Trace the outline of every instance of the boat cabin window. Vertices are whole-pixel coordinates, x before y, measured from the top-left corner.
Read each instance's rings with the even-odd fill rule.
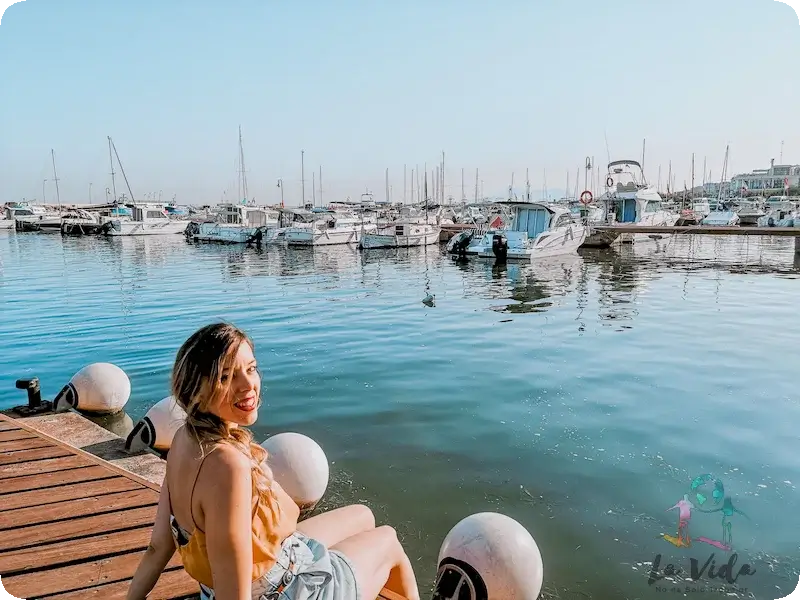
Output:
[[[229,212],[225,213],[225,223],[230,224],[241,224],[241,212],[239,208],[235,207]]]
[[[568,226],[572,221],[571,215],[567,214],[563,214],[558,217],[555,223],[555,227]]]
[[[163,219],[167,217],[161,212],[157,210],[148,210],[146,214],[148,220],[149,219]]]
[[[645,207],[645,213],[651,213],[658,212],[661,208],[661,203],[657,201],[651,201],[648,201]]]

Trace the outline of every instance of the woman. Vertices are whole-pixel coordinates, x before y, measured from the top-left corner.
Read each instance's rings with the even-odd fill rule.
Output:
[[[151,541],[132,580],[127,600],[145,600],[178,547],[186,572],[201,584],[201,598],[220,600],[375,600],[383,586],[412,600],[420,598],[411,564],[391,526],[376,527],[372,513],[366,506],[350,505],[297,523],[299,508],[272,477],[265,450],[253,442],[247,428],[257,422],[261,382],[252,342],[240,329],[222,323],[202,327],[185,342],[178,352],[172,374],[172,393],[187,415],[186,424],[176,433],[169,454]]]

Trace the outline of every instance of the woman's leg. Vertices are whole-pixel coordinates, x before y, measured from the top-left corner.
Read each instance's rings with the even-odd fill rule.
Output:
[[[356,578],[365,600],[376,598],[384,586],[411,600],[420,600],[419,592],[412,566],[397,537],[395,530],[389,526],[382,526],[371,530],[359,533],[340,542],[331,548],[341,552],[353,563]]]
[[[373,513],[366,505],[350,505],[311,517],[297,524],[298,531],[328,547],[332,546],[349,537],[375,528],[375,519]]]

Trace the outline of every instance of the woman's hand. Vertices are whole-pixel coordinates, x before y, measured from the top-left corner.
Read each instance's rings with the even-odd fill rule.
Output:
[[[151,540],[141,560],[132,580],[127,596],[127,600],[145,600],[155,585],[167,564],[172,557],[176,549],[169,522],[170,513],[169,506],[169,494],[165,479],[161,488],[155,522],[151,536]]]
[[[251,600],[253,566],[252,541],[252,488],[250,460],[237,449],[221,443],[205,460],[205,466],[195,489],[202,510],[208,556],[213,576],[213,588],[216,600]]]

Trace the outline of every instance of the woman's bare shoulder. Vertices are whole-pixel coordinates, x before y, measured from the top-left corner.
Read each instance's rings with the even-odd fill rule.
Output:
[[[249,479],[251,471],[251,464],[249,458],[236,448],[226,443],[221,443],[216,445],[208,451],[208,455],[205,460],[204,474],[207,479],[221,481],[219,482],[234,480],[238,482]]]

